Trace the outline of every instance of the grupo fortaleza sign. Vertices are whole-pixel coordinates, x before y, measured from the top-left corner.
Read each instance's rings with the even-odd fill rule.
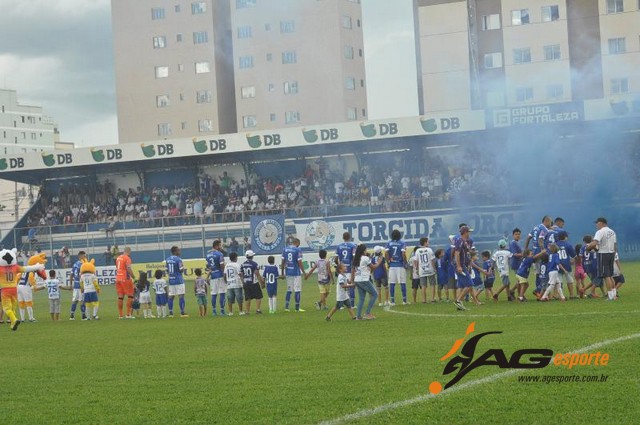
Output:
[[[473,239],[479,241],[497,241],[510,233],[516,224],[528,222],[532,219],[519,208],[505,209],[499,207],[479,208],[469,211],[438,210],[388,214],[355,215],[317,219],[293,220],[302,248],[315,251],[334,247],[342,242],[343,232],[349,232],[353,240],[358,243],[364,243],[370,246],[384,244],[390,240],[392,231],[396,229],[401,231],[403,240],[408,243],[417,243],[421,237],[428,237],[438,243],[446,242],[448,235],[456,232],[460,223],[464,222],[474,229]]]
[[[362,140],[382,140],[390,138],[484,130],[485,128],[484,112],[480,111],[450,111],[422,116],[380,120],[348,122],[300,127],[296,127],[213,136],[176,139],[98,147],[75,149],[71,151],[53,151],[37,152],[0,157],[0,173],[6,172],[81,166],[137,161],[146,161],[240,152],[284,148],[293,148],[316,144],[326,144],[345,143]]]
[[[582,121],[584,118],[584,106],[583,102],[567,102],[563,103],[542,104],[500,109],[487,110],[487,127],[505,127],[527,125],[546,124],[561,123],[575,121]]]

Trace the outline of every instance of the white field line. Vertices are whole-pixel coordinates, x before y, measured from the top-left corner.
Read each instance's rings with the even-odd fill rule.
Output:
[[[454,313],[419,313],[402,311],[389,309],[385,309],[387,312],[396,314],[429,317],[446,317],[469,318],[500,318],[509,317],[513,318],[524,317],[555,317],[578,316],[587,315],[585,316],[596,315],[631,314],[636,314],[640,313],[640,310],[620,311],[604,311],[584,312],[552,313],[530,314],[517,314],[513,315],[503,314],[465,314],[464,312]]]
[[[395,409],[440,397],[480,385],[493,382],[507,377],[525,372],[528,369],[511,369],[507,371],[492,375],[479,379],[454,386],[436,395],[430,393],[421,395],[408,399],[391,403],[368,409],[364,409],[341,417],[325,421],[319,423],[319,425],[336,425],[372,416],[379,413]],[[640,333],[636,333],[613,339],[606,340],[573,350],[568,350],[565,352],[579,354],[592,351],[610,345],[638,338],[640,338]]]

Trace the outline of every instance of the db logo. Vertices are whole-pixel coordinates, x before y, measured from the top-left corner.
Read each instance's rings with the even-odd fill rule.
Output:
[[[266,147],[273,146],[277,146],[281,144],[281,138],[280,134],[276,134],[256,135],[247,134],[246,137],[247,142],[251,148],[256,149],[263,145]]]
[[[302,131],[304,139],[308,143],[314,143],[319,140],[323,141],[332,140],[336,140],[339,138],[338,129],[334,128],[326,129],[320,129],[318,134],[318,130],[314,129],[307,129],[309,130],[303,128]]]
[[[394,135],[398,133],[398,128],[397,123],[392,122],[388,123],[383,123],[379,124],[362,122],[360,125],[360,128],[363,135],[368,138],[373,137],[377,134],[381,136],[390,135]]]
[[[50,167],[54,165],[63,165],[72,164],[73,160],[72,154],[68,153],[62,154],[51,154],[43,153],[41,154],[43,162],[46,166]]]
[[[122,159],[123,155],[121,149],[91,149],[91,154],[93,159],[97,162],[101,162],[105,160],[117,160]]]
[[[19,169],[24,167],[24,159],[22,158],[8,158],[9,162],[7,164],[7,158],[1,158],[0,161],[0,171],[6,170],[7,168],[12,169]]]
[[[174,149],[173,144],[160,144],[156,146],[152,145],[145,146],[144,144],[141,144],[141,149],[145,157],[150,158],[157,156],[168,156],[174,154]]]
[[[227,142],[225,139],[199,140],[193,138],[192,140],[194,148],[198,153],[204,153],[208,151],[213,152],[226,150]]]

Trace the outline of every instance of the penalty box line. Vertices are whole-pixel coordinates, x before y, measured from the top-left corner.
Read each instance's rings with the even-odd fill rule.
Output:
[[[329,420],[320,422],[319,425],[339,425],[351,421],[373,416],[377,414],[437,398],[446,396],[453,393],[484,384],[490,383],[515,375],[525,372],[528,369],[511,369],[511,370],[454,386],[437,394],[424,394],[408,399],[379,406],[374,408],[364,409],[344,416]],[[640,333],[636,333],[617,338],[602,341],[574,350],[567,350],[567,352],[578,354],[592,351],[610,345],[635,339],[640,337]]]
[[[445,317],[468,318],[503,318],[507,317],[514,318],[539,317],[562,317],[571,316],[594,315],[625,314],[636,314],[640,313],[640,310],[607,311],[583,312],[555,313],[529,314],[517,314],[513,315],[503,314],[465,314],[461,312],[457,314],[447,313],[421,313],[401,311],[388,308],[384,311],[391,313],[404,315],[428,317]]]

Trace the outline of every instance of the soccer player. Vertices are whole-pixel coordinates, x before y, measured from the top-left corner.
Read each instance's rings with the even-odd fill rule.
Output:
[[[243,307],[242,274],[241,267],[237,262],[238,256],[236,252],[232,252],[229,256],[230,262],[225,264],[224,273],[227,289],[228,315],[233,317],[233,304],[237,302],[239,309],[239,315],[244,316]]]
[[[171,246],[171,255],[165,259],[168,277],[168,293],[169,297],[168,301],[169,317],[173,317],[173,308],[175,295],[179,297],[179,306],[181,313],[181,317],[188,317],[185,311],[185,301],[184,297],[185,293],[185,286],[183,277],[184,267],[181,257],[181,249],[177,246]]]
[[[133,277],[134,275],[131,266],[131,247],[125,247],[122,255],[118,256],[116,260],[116,289],[118,297],[118,304],[119,318],[124,319],[123,312],[124,297],[127,296],[126,318],[129,319],[135,318],[132,314],[132,308],[134,293]],[[73,320],[73,313],[70,319]],[[72,306],[72,313],[74,310]]]
[[[213,316],[217,316],[216,305],[217,299],[219,296],[221,315],[225,316],[225,300],[227,288],[224,278],[224,255],[221,249],[223,243],[219,240],[214,240],[212,246],[212,250],[207,253],[206,258],[207,265],[206,269],[210,274],[211,297],[212,311]]]
[[[279,276],[278,268],[275,264],[275,258],[272,256],[267,257],[268,265],[264,267],[263,274],[263,279],[266,284],[266,288],[269,302],[269,314],[275,314],[277,310],[277,280]]]
[[[563,271],[566,275],[567,271],[560,262],[560,258],[558,254],[558,247],[555,243],[549,245],[550,256],[547,264],[549,280],[549,285],[540,299],[540,301],[549,301],[548,297],[551,292],[555,290],[558,292],[562,301],[567,301],[563,294],[562,285],[559,276],[559,271]]]
[[[302,275],[306,274],[304,268],[302,261],[302,252],[299,246],[301,241],[297,238],[294,238],[291,245],[285,247],[282,255],[281,268],[281,276],[286,277],[287,285],[287,291],[285,299],[285,311],[290,311],[289,306],[292,292],[295,292],[295,312],[305,312],[300,307],[302,283]]]
[[[202,270],[199,268],[197,268],[193,271],[196,277],[194,285],[194,294],[195,294],[199,310],[199,317],[206,317],[207,297],[207,282],[202,276]]]
[[[507,250],[507,243],[504,239],[499,241],[498,245],[499,249],[493,254],[492,258],[496,265],[497,270],[501,278],[502,285],[493,296],[494,301],[498,302],[498,298],[501,292],[506,289],[508,301],[513,301],[514,297],[510,287],[509,272],[509,261],[512,256],[511,252]]]
[[[455,239],[454,251],[454,257],[456,270],[457,284],[458,289],[456,299],[454,304],[458,310],[468,310],[462,303],[462,301],[468,293],[471,295],[476,305],[479,305],[480,303],[472,290],[472,281],[470,275],[471,252],[470,229],[468,226],[462,226],[459,231],[461,236]]]
[[[344,306],[352,319],[356,319],[356,317],[351,304],[348,292],[348,288],[355,286],[355,284],[349,282],[348,276],[346,272],[346,265],[342,263],[338,263],[337,268],[338,278],[337,276],[336,295],[336,304],[328,313],[325,320],[330,322],[333,314]]]
[[[613,279],[613,268],[615,261],[615,256],[617,253],[617,239],[615,231],[608,227],[607,219],[603,217],[599,217],[595,223],[598,229],[595,234],[592,241],[587,246],[588,251],[597,250],[598,277],[602,278],[607,288],[608,300],[613,301],[616,299],[616,285]]]
[[[541,223],[535,226],[525,241],[525,249],[529,249],[529,243],[533,241],[533,244],[531,249],[534,256],[537,260],[535,263],[536,279],[535,283],[536,287],[534,293],[538,299],[541,296],[542,290],[541,280],[539,276],[540,274],[540,266],[542,263],[538,255],[545,249],[545,242],[549,228],[551,225],[551,218],[548,216],[544,216]]]
[[[403,305],[407,305],[406,272],[407,263],[406,250],[406,245],[401,239],[401,232],[397,229],[393,229],[391,236],[391,241],[386,244],[386,258],[389,264],[389,274],[390,294],[391,300],[390,305],[395,306],[395,288],[396,284],[400,284],[402,293]]]
[[[420,239],[420,248],[415,253],[416,264],[422,293],[423,303],[427,303],[427,286],[431,286],[431,303],[435,303],[436,289],[436,272],[436,259],[432,249],[429,246],[430,242],[428,237],[424,237]]]
[[[317,278],[320,296],[320,299],[314,303],[317,310],[323,309],[328,310],[326,302],[330,290],[330,286],[333,282],[333,275],[332,277],[330,262],[326,259],[327,255],[327,251],[322,248],[319,252],[319,258],[316,262],[306,274],[305,276],[305,280],[309,278],[314,271],[318,269],[318,274]]]
[[[61,285],[61,283],[56,277],[56,270],[49,270],[49,278],[45,281],[45,285],[40,288],[36,287],[35,290],[37,291],[45,288],[47,289],[49,304],[50,316],[53,321],[58,321],[60,313],[60,289],[68,290],[72,290],[72,287],[70,286]]]
[[[535,260],[532,251],[526,248],[523,253],[524,257],[518,268],[516,272],[516,278],[520,286],[518,299],[521,303],[527,301],[526,297],[524,296],[529,286],[528,279],[530,273],[530,269]]]
[[[490,251],[483,251],[481,255],[482,257],[482,273],[484,277],[485,299],[488,300],[490,295],[493,299],[493,287],[495,280],[495,264],[491,257]]]
[[[376,285],[376,289],[378,293],[378,305],[381,307],[390,304],[389,297],[388,278],[387,263],[386,259],[382,253],[383,248],[380,246],[374,246],[374,252],[375,262],[377,262],[378,258],[382,258],[382,263],[379,267],[374,270],[373,275],[373,279]],[[385,295],[383,302],[382,295],[383,287]]]
[[[521,234],[521,230],[518,228],[514,228],[512,232],[512,238],[513,238],[509,244],[509,250],[512,254],[510,261],[510,267],[512,271],[517,271],[523,259],[522,249],[520,245]],[[516,280],[516,288],[515,292],[519,294],[520,290],[520,283]]]
[[[86,317],[86,307],[83,300],[84,298],[81,290],[80,279],[80,269],[83,263],[86,259],[86,255],[85,251],[78,251],[78,259],[73,265],[70,277],[69,278],[69,286],[73,287],[71,308],[70,315],[70,320],[75,320],[75,312],[77,308],[77,305],[80,301],[81,305],[80,307],[83,321]]]
[[[253,259],[255,253],[251,250],[247,250],[245,253],[246,261],[241,266],[245,299],[245,307],[244,311],[248,314],[250,313],[251,302],[252,298],[256,300],[256,314],[262,314],[261,307],[261,303],[263,296],[261,287],[264,287],[264,282],[259,273],[259,266]]]
[[[343,232],[343,242],[338,245],[336,249],[336,255],[338,258],[338,262],[345,265],[345,273],[350,274],[351,272],[351,267],[354,254],[357,247],[355,243],[351,241],[351,236],[349,232]],[[349,296],[351,301],[351,305],[355,307],[355,286],[350,286],[348,289]],[[337,271],[336,274],[337,277]]]
[[[572,273],[572,268],[571,264],[576,256],[575,247],[568,242],[568,233],[563,230],[556,231],[556,244],[558,248],[558,254],[563,267],[568,273],[560,272],[559,277],[562,286],[563,281],[566,283],[569,291],[569,298],[572,299],[579,298],[575,296],[573,287],[574,283],[574,279]]]
[[[157,318],[166,318],[168,314],[167,307],[167,284],[163,277],[163,271],[159,269],[155,271],[154,276],[153,288],[156,295]]]

